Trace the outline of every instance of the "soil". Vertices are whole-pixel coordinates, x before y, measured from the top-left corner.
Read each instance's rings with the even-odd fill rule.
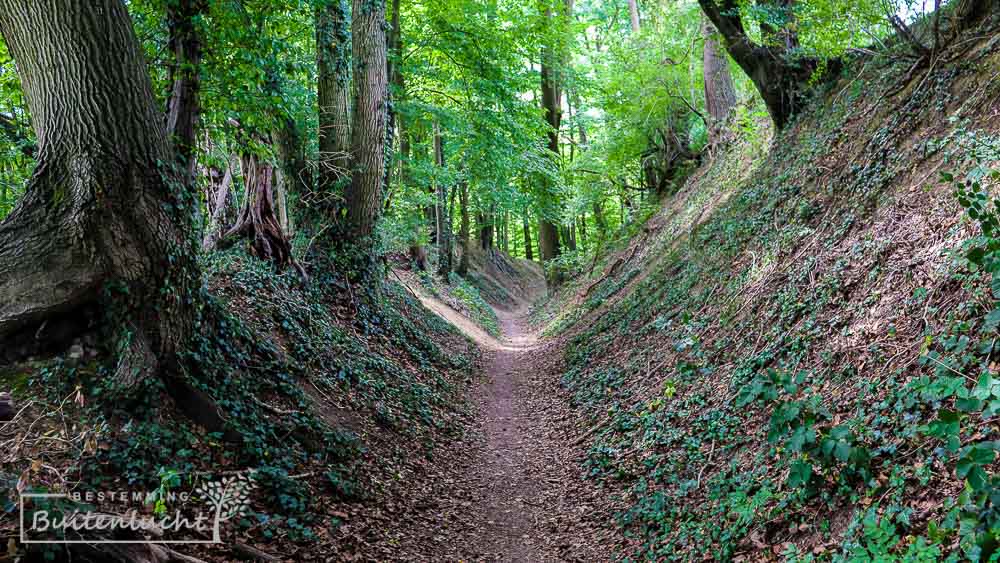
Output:
[[[426,475],[414,481],[416,490],[398,517],[393,539],[379,550],[379,560],[547,562],[552,561],[608,561],[611,557],[612,521],[605,515],[606,493],[584,478],[582,462],[585,453],[578,441],[577,415],[569,407],[569,396],[558,384],[559,342],[541,342],[528,327],[526,307],[511,311],[497,310],[505,338],[497,340],[439,300],[415,291],[427,307],[451,322],[486,349],[482,375],[472,387],[473,420],[466,435],[443,447]]]

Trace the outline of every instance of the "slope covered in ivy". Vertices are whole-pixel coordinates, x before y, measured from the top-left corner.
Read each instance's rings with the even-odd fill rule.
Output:
[[[214,561],[246,555],[233,550],[245,542],[287,559],[310,560],[320,544],[345,555],[392,529],[383,506],[432,458],[438,444],[460,434],[467,423],[466,389],[479,350],[451,326],[422,307],[406,289],[390,280],[376,293],[349,285],[335,273],[313,279],[305,286],[293,272],[276,274],[271,266],[236,248],[206,260],[208,291],[214,307],[204,316],[205,335],[190,353],[200,369],[183,374],[186,384],[211,398],[225,424],[217,430],[207,429],[175,404],[159,379],[127,388],[113,381],[114,356],[99,332],[87,334],[55,358],[0,367],[0,384],[11,391],[20,411],[12,422],[4,424],[0,436],[8,448],[0,459],[0,530],[17,534],[17,494],[24,492],[67,492],[75,490],[147,490],[164,494],[157,510],[174,510],[169,491],[185,491],[220,475],[252,471],[258,485],[247,514],[236,523],[233,539],[198,554]],[[361,529],[351,524],[361,514],[383,524]]]
[[[563,380],[586,422],[586,471],[608,489],[622,534],[619,549],[629,559],[933,560],[989,557],[996,552],[994,533],[1000,526],[995,503],[1000,482],[994,475],[1000,383],[996,359],[997,287],[989,275],[997,269],[995,182],[989,171],[1000,165],[1000,36],[997,29],[978,29],[956,40],[934,66],[915,68],[911,61],[873,55],[850,62],[839,80],[822,88],[795,123],[771,141],[740,136],[707,162],[638,232],[569,284],[535,315],[567,342]]]

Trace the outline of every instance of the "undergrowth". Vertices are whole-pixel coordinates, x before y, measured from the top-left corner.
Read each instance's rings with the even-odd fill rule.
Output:
[[[358,307],[351,299],[353,290],[334,275],[322,276],[303,288],[294,274],[275,274],[270,266],[235,249],[214,256],[205,266],[210,273],[212,290],[200,333],[188,352],[184,380],[211,398],[225,418],[225,428],[209,433],[176,410],[161,379],[147,380],[126,388],[114,380],[111,350],[83,359],[72,354],[39,364],[16,377],[26,380],[17,389],[73,419],[82,430],[80,442],[61,454],[59,475],[76,475],[75,480],[54,479],[32,461],[43,452],[23,452],[24,467],[0,467],[0,479],[13,479],[18,475],[37,492],[134,488],[156,490],[167,482],[191,486],[223,471],[254,470],[259,487],[252,513],[239,523],[266,536],[304,542],[315,539],[314,528],[327,525],[319,502],[358,500],[376,493],[375,468],[362,464],[372,432],[381,431],[403,437],[429,454],[437,435],[456,432],[457,392],[451,381],[471,368],[469,356],[446,354],[433,339],[454,334],[452,326],[427,313],[398,285],[387,283],[374,306]],[[380,471],[390,470],[399,460],[382,458]]]

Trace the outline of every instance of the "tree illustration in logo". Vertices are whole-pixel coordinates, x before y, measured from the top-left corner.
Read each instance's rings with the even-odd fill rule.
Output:
[[[221,543],[221,536],[220,532],[221,524],[246,511],[250,498],[250,493],[256,486],[252,472],[245,474],[241,473],[228,477],[224,477],[219,481],[206,482],[195,489],[194,493],[214,507],[213,543]]]

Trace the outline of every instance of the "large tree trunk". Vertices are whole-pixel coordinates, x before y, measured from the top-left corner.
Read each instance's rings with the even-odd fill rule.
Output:
[[[368,237],[372,234],[380,214],[385,176],[385,152],[387,125],[387,68],[385,26],[385,0],[353,0],[352,23],[352,34],[354,61],[354,117],[352,125],[352,146],[354,158],[351,182],[346,194],[348,235],[354,241]]]
[[[817,61],[811,58],[799,57],[794,59],[797,41],[795,34],[792,30],[777,30],[765,24],[760,27],[765,44],[758,44],[751,40],[743,27],[738,0],[699,0],[699,4],[711,22],[724,38],[728,52],[750,78],[760,93],[777,129],[783,129],[794,114],[803,104],[804,89],[808,81],[818,67]],[[771,11],[790,13],[793,0],[760,0]],[[828,72],[839,69],[838,61],[829,61],[827,68]]]
[[[161,115],[157,110],[143,55],[124,4],[119,0],[1,0],[0,30],[17,65],[38,139],[38,164],[21,202],[0,227],[0,349],[10,350],[6,343],[43,337],[59,319],[73,324],[80,309],[100,301],[102,309],[120,323],[121,350],[116,377],[125,385],[159,373],[175,374],[181,354],[194,331],[200,301],[201,277],[196,258],[195,197],[180,170],[175,170]]]
[[[207,12],[207,3],[203,0],[178,0],[167,5],[167,18],[169,34],[169,47],[174,57],[170,72],[172,85],[171,95],[168,101],[167,122],[167,133],[172,139],[176,156],[186,172],[184,181],[194,183],[197,151],[196,140],[196,128],[200,110],[199,96],[200,90],[200,66],[202,54],[202,35],[196,20]]]
[[[321,0],[315,11],[317,54],[317,93],[319,126],[318,133],[319,155],[318,188],[322,201],[331,201],[329,192],[340,179],[349,177],[351,141],[350,96],[350,72],[351,34],[346,0]]]
[[[715,38],[717,32],[709,20],[703,18],[702,27],[702,33],[704,41],[703,52],[703,72],[704,92],[707,112],[711,118],[709,125],[709,140],[713,146],[721,142],[722,128],[736,102],[736,95],[730,71],[728,58]]]
[[[558,162],[560,158],[559,141],[559,134],[561,118],[561,108],[559,87],[555,74],[554,68],[558,63],[555,49],[550,45],[546,45],[543,51],[541,66],[541,98],[546,121],[549,126],[548,137],[548,148],[553,154],[554,161]],[[543,263],[556,258],[560,253],[558,227],[543,213],[539,220],[539,232],[540,258]],[[550,200],[556,196],[547,185],[543,205],[552,206]],[[551,23],[554,18],[551,9],[546,9],[546,18]]]
[[[478,213],[479,236],[480,246],[487,254],[491,253],[494,240],[494,216],[493,207],[491,206],[489,213]]]

